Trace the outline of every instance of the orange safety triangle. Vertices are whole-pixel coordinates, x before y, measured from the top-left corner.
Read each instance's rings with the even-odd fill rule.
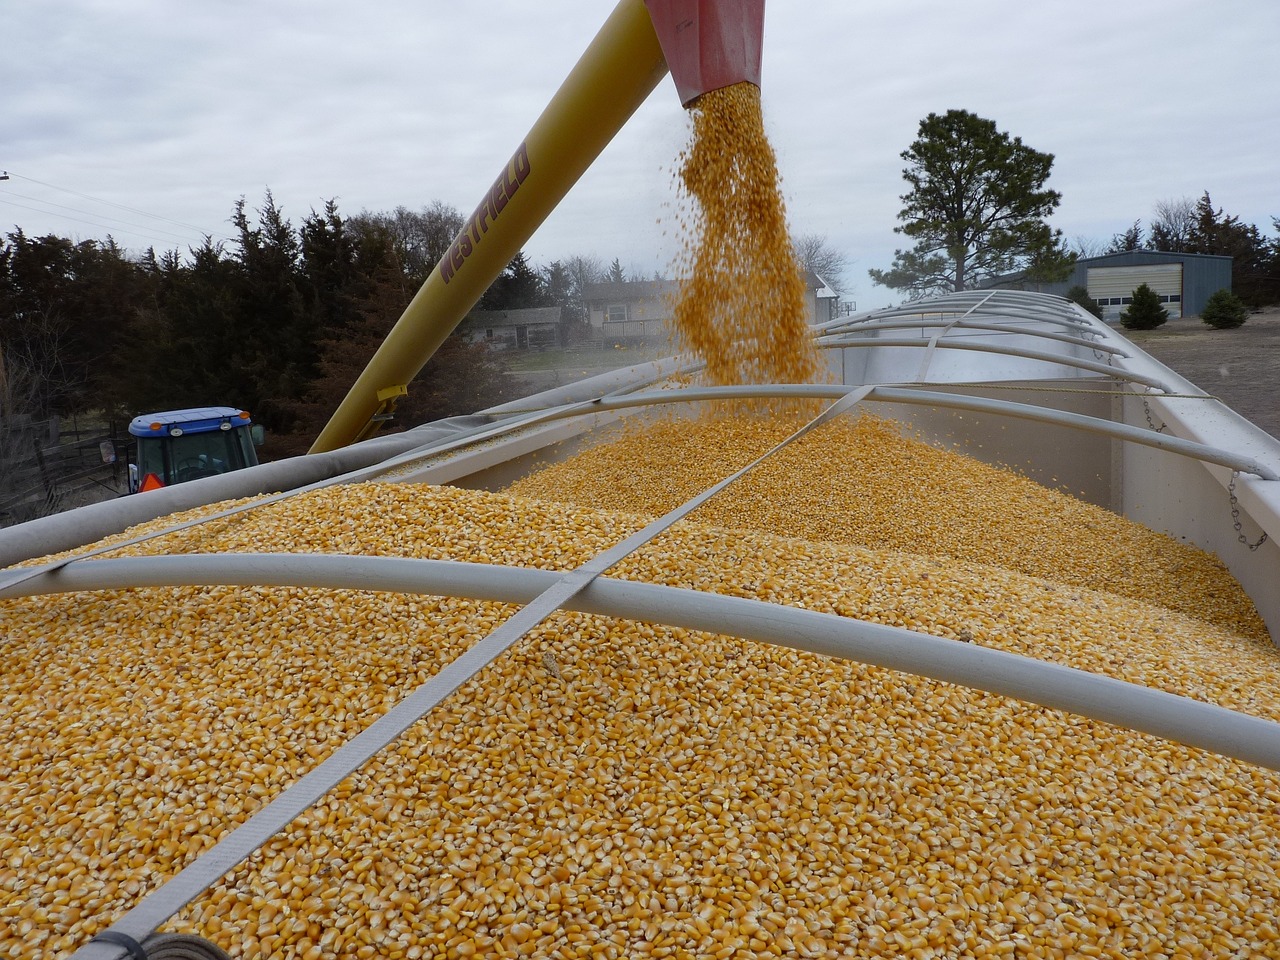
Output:
[[[155,473],[148,473],[143,480],[139,488],[139,492],[143,492],[151,490],[163,488],[165,486]]]

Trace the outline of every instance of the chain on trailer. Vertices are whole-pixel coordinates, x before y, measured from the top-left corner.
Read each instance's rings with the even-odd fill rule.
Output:
[[[1268,539],[1267,531],[1263,531],[1257,541],[1251,543],[1243,531],[1240,509],[1236,493],[1236,483],[1240,471],[1233,471],[1228,486],[1229,500],[1234,529],[1237,535],[1238,542],[1245,546],[1252,552],[1256,552]]]

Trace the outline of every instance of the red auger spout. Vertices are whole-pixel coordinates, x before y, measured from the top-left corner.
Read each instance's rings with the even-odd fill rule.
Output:
[[[742,81],[760,85],[762,50],[764,0],[645,0],[660,46],[676,85],[681,102],[686,106],[704,93]]]

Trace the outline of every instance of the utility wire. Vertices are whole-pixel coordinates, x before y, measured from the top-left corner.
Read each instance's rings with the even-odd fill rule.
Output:
[[[6,171],[11,177],[71,194],[95,202],[100,203],[143,216],[152,219],[160,220],[178,226],[193,230],[202,235],[208,235],[212,232],[192,224],[155,214],[136,208],[132,207],[32,178],[19,174]]]
[[[60,204],[27,195],[6,192],[0,195],[0,203],[38,212],[49,213],[44,207],[54,207],[84,216],[99,216],[81,209]],[[142,234],[132,233],[136,237],[165,236],[184,242],[190,242],[190,237],[121,220],[116,222],[129,226],[138,227],[148,232]],[[87,220],[59,213],[55,215],[64,219],[109,230],[117,231],[110,223],[102,223],[95,220]],[[44,206],[37,207],[15,202],[14,197],[35,202]],[[121,234],[131,232],[127,230],[120,230]]]
[[[95,220],[86,220],[60,213],[53,214],[75,222],[150,240],[154,236],[165,236],[190,244],[190,238],[169,231],[151,228],[106,214],[102,214],[25,195],[16,195],[25,199],[85,216],[99,218]],[[10,171],[4,171],[8,177],[66,193],[97,203],[195,232],[202,238],[230,239],[226,234],[212,232],[193,224],[160,215]],[[0,194],[0,202],[5,202],[17,207],[43,213],[54,212],[13,202],[6,198],[13,195],[6,191]],[[148,231],[140,234],[137,230],[119,230],[101,219]]]

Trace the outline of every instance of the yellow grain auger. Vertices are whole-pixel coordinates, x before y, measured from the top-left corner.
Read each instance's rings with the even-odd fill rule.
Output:
[[[330,451],[373,435],[391,414],[408,385],[498,275],[670,69],[682,103],[687,105],[703,93],[745,80],[759,85],[764,0],[622,0],[522,142],[517,146],[449,248],[312,446],[311,453]]]

